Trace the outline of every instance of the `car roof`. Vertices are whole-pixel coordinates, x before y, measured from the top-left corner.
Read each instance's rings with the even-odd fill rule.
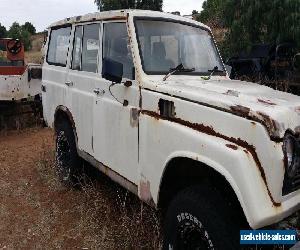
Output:
[[[91,13],[81,16],[76,16],[63,19],[50,25],[49,28],[53,28],[55,27],[78,23],[89,22],[104,20],[112,20],[127,19],[127,15],[138,16],[146,17],[163,18],[170,19],[189,23],[203,27],[210,30],[211,29],[207,26],[201,23],[196,21],[189,18],[184,17],[168,13],[156,11],[144,10],[135,10],[128,9],[126,10],[118,10],[99,12]]]

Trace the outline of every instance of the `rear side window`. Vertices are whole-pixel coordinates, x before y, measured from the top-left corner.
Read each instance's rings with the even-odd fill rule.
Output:
[[[72,64],[72,69],[82,71],[88,72],[97,73],[98,69],[98,57],[100,46],[99,36],[100,28],[100,24],[90,24],[83,26],[77,26],[75,32],[73,49]]]
[[[66,66],[67,62],[68,51],[70,40],[71,31],[71,27],[66,27],[62,28],[54,29],[51,32],[49,44],[47,57],[47,61],[49,64],[61,66]]]
[[[96,73],[98,68],[98,62],[99,44],[100,46],[99,37],[100,25],[98,24],[90,24],[92,25],[88,25],[84,26],[83,40],[82,57],[82,71],[91,72],[92,72]]]

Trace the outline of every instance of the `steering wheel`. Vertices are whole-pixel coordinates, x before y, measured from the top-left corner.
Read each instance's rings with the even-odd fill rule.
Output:
[[[7,46],[8,51],[13,54],[17,54],[21,51],[22,47],[22,45],[21,41],[16,39],[11,39],[13,40],[8,41]]]

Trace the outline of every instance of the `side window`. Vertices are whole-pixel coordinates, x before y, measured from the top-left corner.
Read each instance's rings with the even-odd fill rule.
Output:
[[[82,45],[83,27],[81,26],[77,26],[75,30],[75,33],[73,46],[72,63],[72,69],[77,70],[81,70],[81,63]]]
[[[90,24],[92,25],[88,25],[84,26],[83,38],[82,55],[82,71],[92,72],[96,73],[98,68],[98,61],[99,45],[100,45],[99,41],[99,37],[100,25],[98,24]]]
[[[134,72],[134,68],[131,50],[128,45],[129,43],[126,23],[105,23],[104,26],[103,49],[103,58],[105,57],[123,64],[123,78],[133,79]]]
[[[70,40],[71,31],[71,27],[63,27],[65,28],[53,29],[52,29],[51,33],[50,38],[47,56],[47,62],[50,64],[62,66],[66,66],[67,62],[68,51]]]
[[[97,73],[98,66],[98,62],[99,44],[100,46],[99,38],[100,24],[91,24],[89,25],[81,26],[77,26],[75,30],[72,61],[72,69],[75,70],[90,72]]]

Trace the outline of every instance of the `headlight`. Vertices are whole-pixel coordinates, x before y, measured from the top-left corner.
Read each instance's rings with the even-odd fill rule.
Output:
[[[286,159],[286,170],[288,177],[293,177],[297,168],[296,164],[295,164],[297,161],[297,156],[296,151],[298,142],[296,141],[295,137],[289,134],[287,134],[284,139],[283,146]]]
[[[283,190],[283,195],[285,195],[296,190],[300,187],[300,144],[299,139],[290,134],[286,134],[286,135],[283,142],[283,148],[285,159],[285,174]]]

